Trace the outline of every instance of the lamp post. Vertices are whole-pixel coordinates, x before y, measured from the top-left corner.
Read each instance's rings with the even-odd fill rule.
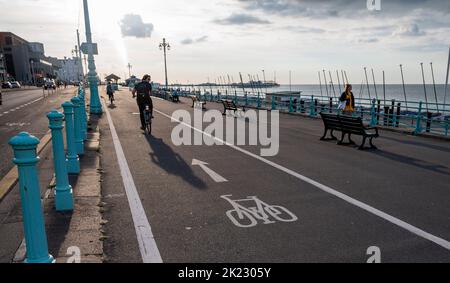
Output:
[[[88,55],[88,70],[89,68],[88,77],[91,97],[90,102],[90,114],[102,114],[102,107],[100,103],[99,95],[98,90],[98,82],[96,69],[94,57],[94,54],[97,55],[97,45],[92,42],[92,37],[90,23],[88,4],[87,0],[83,0],[84,13],[85,19],[86,38],[86,42],[82,48],[84,53]]]
[[[168,84],[167,69],[166,54],[166,50],[170,50],[170,48],[171,48],[169,43],[167,43],[165,38],[163,38],[163,42],[159,45],[160,50],[164,50],[164,55],[165,73],[165,85],[166,89],[168,88]]]
[[[131,78],[131,72],[132,66],[129,62],[127,66],[129,70],[129,78]]]
[[[33,85],[36,85],[35,79],[34,68],[34,60],[31,60],[31,65],[32,79]]]

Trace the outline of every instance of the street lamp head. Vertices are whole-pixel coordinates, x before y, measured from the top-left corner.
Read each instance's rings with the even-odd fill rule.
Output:
[[[167,49],[170,50],[171,48],[170,44],[167,44]]]

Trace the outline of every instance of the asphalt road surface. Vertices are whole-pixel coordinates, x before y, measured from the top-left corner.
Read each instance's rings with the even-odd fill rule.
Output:
[[[48,132],[48,121],[46,114],[53,108],[61,110],[61,104],[65,101],[69,100],[74,96],[76,88],[71,87],[66,89],[61,89],[56,92],[51,92],[45,91],[45,98],[42,89],[29,90],[9,92],[3,93],[3,103],[0,107],[0,146],[1,150],[0,159],[0,177],[2,177],[13,167],[12,158],[12,150],[8,143],[9,139],[22,131],[26,131],[34,135],[40,139]]]
[[[106,203],[104,218],[109,221],[105,228],[108,239],[104,242],[107,262],[139,262],[144,261],[187,262],[366,262],[373,255],[370,246],[380,251],[381,262],[450,262],[450,153],[450,146],[448,142],[383,131],[375,143],[380,150],[358,151],[354,146],[339,146],[334,142],[320,142],[323,126],[320,120],[280,114],[280,148],[278,156],[260,157],[260,146],[232,146],[222,145],[174,146],[171,137],[172,129],[179,124],[169,118],[176,109],[183,109],[192,113],[191,101],[183,98],[180,103],[153,99],[155,107],[152,136],[146,136],[140,128],[137,106],[128,91],[121,91],[116,94],[115,107],[106,107],[108,119],[102,119],[101,126],[102,136],[101,145],[103,177],[102,200]],[[221,104],[208,103],[206,108],[222,110]],[[248,126],[257,121],[247,121]]]

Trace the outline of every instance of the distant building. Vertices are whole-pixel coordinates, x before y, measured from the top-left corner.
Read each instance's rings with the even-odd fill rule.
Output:
[[[3,63],[7,76],[24,84],[31,83],[35,84],[47,77],[54,78],[55,76],[55,70],[57,67],[50,62],[45,55],[43,44],[38,42],[29,42],[22,38],[10,32],[0,32],[0,49],[3,53]]]
[[[61,67],[57,72],[57,76],[59,80],[67,82],[79,82],[83,80],[82,75],[83,71],[81,61],[76,57],[72,58],[68,58],[60,59],[59,62]]]
[[[5,81],[7,77],[6,68],[4,62],[4,55],[1,47],[0,49],[0,82],[3,81]]]
[[[4,64],[6,68],[6,71],[9,75],[11,77],[18,81],[24,82],[26,83],[32,80],[31,68],[30,63],[28,42],[20,37],[10,32],[0,32],[0,47],[3,51],[4,57]]]
[[[57,60],[52,60],[53,58],[45,56],[44,44],[37,42],[28,43],[30,55],[30,62],[31,66],[32,80],[33,84],[39,85],[43,83],[44,78],[56,78],[56,72],[59,67],[57,63],[59,61],[55,58]]]

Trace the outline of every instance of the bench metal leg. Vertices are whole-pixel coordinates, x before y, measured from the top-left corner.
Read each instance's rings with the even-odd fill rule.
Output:
[[[341,136],[341,140],[336,144],[341,145],[342,145],[345,137],[346,133],[343,132]]]
[[[328,130],[327,128],[326,128],[323,135],[320,139],[321,141],[325,141],[326,139],[327,134]]]
[[[338,137],[334,136],[334,130],[331,130],[331,134],[330,132],[331,138],[333,140],[337,140],[337,138]]]
[[[334,136],[334,130],[330,130],[330,134],[331,138],[327,138],[327,134],[329,129],[327,128],[326,127],[323,135],[320,139],[322,141],[333,140],[337,140],[336,136]]]
[[[364,147],[366,140],[366,136],[363,136],[363,140],[361,144],[358,149],[361,150],[365,149],[364,148]]]
[[[348,134],[348,136],[349,144],[354,145],[355,143],[351,138],[351,134]]]
[[[371,137],[369,141],[370,145],[372,149],[377,149],[377,148],[373,143],[373,137]]]

